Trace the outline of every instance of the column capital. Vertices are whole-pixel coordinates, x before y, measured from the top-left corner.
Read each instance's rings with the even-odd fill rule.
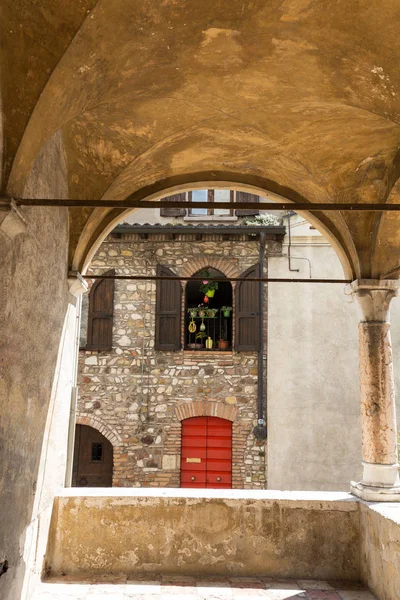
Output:
[[[83,294],[87,292],[88,288],[88,285],[86,281],[79,272],[70,272],[68,276],[69,293],[76,298]]]
[[[360,311],[360,322],[376,322],[380,323],[389,322],[391,300],[398,295],[400,286],[400,280],[369,279],[359,279],[352,282],[349,287],[351,293],[357,298]]]

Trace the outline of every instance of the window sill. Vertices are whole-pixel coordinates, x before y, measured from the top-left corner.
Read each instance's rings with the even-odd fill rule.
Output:
[[[199,356],[208,355],[219,354],[230,355],[234,354],[232,349],[226,350],[220,350],[217,348],[212,348],[214,349],[206,350],[195,350],[185,349],[184,348],[183,353],[189,355],[194,355]]]
[[[237,216],[233,216],[229,215],[226,216],[222,215],[189,215],[183,218],[183,220],[187,222],[188,221],[200,221],[198,222],[205,221],[224,221],[235,222],[239,220]]]

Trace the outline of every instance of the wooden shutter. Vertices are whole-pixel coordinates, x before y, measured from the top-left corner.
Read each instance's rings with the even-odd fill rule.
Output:
[[[182,217],[186,215],[186,209],[182,208],[160,208],[160,216],[165,217]],[[161,199],[164,201],[186,201],[186,193],[180,193]]]
[[[114,298],[114,279],[98,279],[92,286],[89,297],[89,306],[88,323],[87,350],[110,351],[112,348],[112,334],[113,320]],[[103,274],[106,275],[115,275],[115,270],[113,269]]]
[[[155,350],[172,351],[178,351],[181,347],[181,307],[182,287],[180,282],[176,280],[157,280],[156,297],[156,317]],[[157,276],[173,276],[175,275],[171,270],[163,266],[157,265]]]
[[[260,347],[259,328],[260,315],[259,292],[259,282],[238,282],[236,286],[235,295],[235,350],[239,352],[242,351],[259,351]],[[259,266],[258,264],[251,267],[242,273],[241,277],[255,278],[259,277]]]
[[[244,202],[259,203],[259,196],[257,195],[244,192],[236,192],[236,202]],[[256,208],[252,209],[236,209],[236,216],[253,216],[259,214],[259,210]]]

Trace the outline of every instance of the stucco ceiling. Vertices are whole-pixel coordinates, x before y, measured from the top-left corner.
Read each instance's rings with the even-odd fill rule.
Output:
[[[204,180],[220,179],[272,189],[292,199],[313,202],[400,202],[400,187],[394,185],[399,175],[400,119],[400,6],[397,0],[371,3],[343,0],[162,0],[158,1],[94,0],[4,0],[2,8],[4,31],[2,90],[4,121],[4,155],[3,186],[11,196],[34,195],[36,178],[51,177],[42,164],[44,152],[62,152],[66,192],[71,198],[120,199],[177,186],[198,177]],[[389,273],[399,265],[400,236],[398,214],[329,213],[316,215],[318,222],[328,229],[345,257],[352,276],[373,277]],[[116,217],[115,211],[71,210],[71,258],[79,248],[75,266],[81,267],[88,249],[107,224]]]

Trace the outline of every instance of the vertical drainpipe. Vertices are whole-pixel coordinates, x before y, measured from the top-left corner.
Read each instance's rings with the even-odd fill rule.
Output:
[[[254,434],[257,439],[262,440],[267,437],[267,432],[266,423],[264,417],[264,363],[264,320],[263,316],[264,308],[264,285],[262,281],[259,281],[259,311],[260,315],[259,320],[259,342],[258,365],[258,385],[257,408],[257,424],[253,431]],[[261,231],[259,239],[259,278],[262,279],[264,276],[264,259],[266,244],[266,235],[265,231]]]

